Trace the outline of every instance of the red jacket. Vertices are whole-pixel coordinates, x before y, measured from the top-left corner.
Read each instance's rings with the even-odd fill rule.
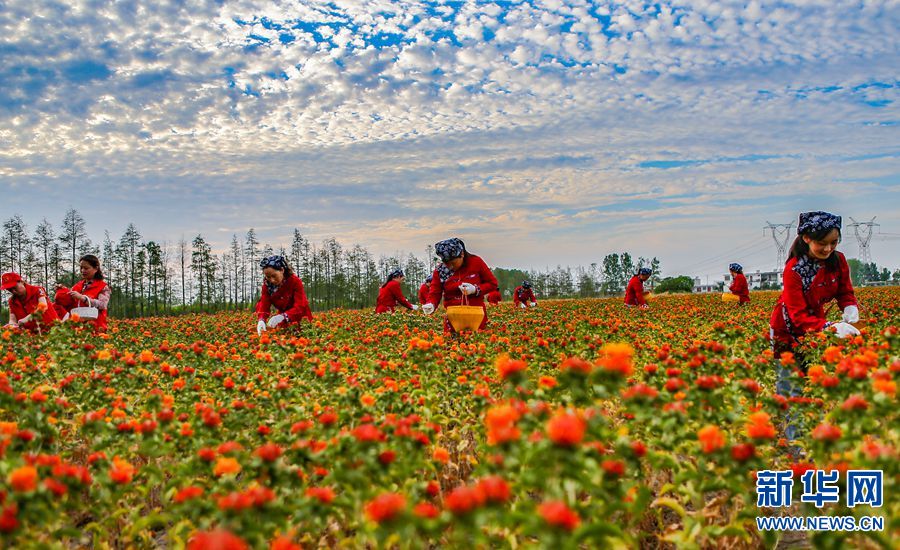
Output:
[[[48,299],[44,288],[23,283],[26,289],[26,293],[25,297],[21,299],[15,296],[11,296],[8,301],[10,311],[18,321],[36,312],[40,298]],[[30,321],[24,324],[20,323],[19,327],[33,332],[37,331],[38,323],[38,318],[40,318],[40,326],[42,331],[48,330],[51,326],[53,322],[59,319],[56,311],[51,303],[47,300],[47,308],[42,315],[34,315]]]
[[[750,297],[748,284],[745,276],[741,273],[737,273],[734,277],[734,281],[729,287],[730,292],[740,297],[740,303],[747,303],[751,301]]]
[[[56,292],[54,306],[61,319],[64,315],[76,307],[88,306],[84,303],[77,303],[68,293],[70,289],[61,289]],[[93,300],[97,299],[102,291],[108,286],[105,281],[99,280],[92,280],[86,291],[84,288],[86,282],[82,280],[72,286],[71,290],[78,292]],[[95,328],[100,331],[106,331],[108,328],[107,317],[108,319],[108,307],[101,308],[103,309],[98,308],[98,317],[93,322]]]
[[[480,257],[466,253],[463,263],[457,271],[446,281],[442,283],[438,269],[434,271],[428,298],[428,302],[437,307],[443,298],[445,307],[463,304],[463,295],[459,289],[460,284],[467,283],[475,285],[478,289],[476,293],[467,297],[467,304],[473,306],[480,306],[485,309],[485,316],[480,326],[482,330],[487,324],[487,314],[484,302],[484,296],[497,289],[498,281],[486,264]],[[449,325],[445,321],[445,330]]]
[[[857,305],[851,281],[849,267],[843,254],[835,251],[838,256],[839,268],[835,271],[830,271],[824,266],[820,267],[807,292],[803,292],[801,276],[794,271],[794,266],[798,263],[796,258],[789,259],[785,265],[783,277],[783,290],[773,310],[770,321],[774,338],[782,342],[791,343],[807,332],[823,330],[826,322],[824,306],[833,299],[837,300],[838,306],[841,310],[850,305]],[[789,318],[793,331],[788,327],[785,316]]]
[[[533,289],[525,289],[521,286],[517,286],[513,293],[513,297],[514,303],[517,307],[521,303],[525,303],[526,305],[530,302],[537,302],[534,294]]]
[[[418,300],[420,305],[424,305],[427,301],[428,297],[429,287],[427,283],[423,283],[420,287],[418,293]]]
[[[295,275],[288,276],[270,297],[268,286],[263,282],[261,296],[256,308],[258,319],[264,320],[268,319],[270,312],[270,307],[274,306],[279,313],[286,315],[290,324],[299,323],[301,319],[305,318],[312,321],[312,315],[304,289],[302,281]]]
[[[380,289],[376,304],[376,313],[393,312],[398,303],[412,310],[412,304],[404,297],[400,282],[395,279],[388,282],[383,286]]]
[[[493,305],[500,303],[502,298],[499,290],[494,290],[486,295],[487,302]]]
[[[625,295],[625,305],[645,305],[646,303],[644,298],[643,281],[641,280],[639,275],[634,275],[630,280],[627,287]]]

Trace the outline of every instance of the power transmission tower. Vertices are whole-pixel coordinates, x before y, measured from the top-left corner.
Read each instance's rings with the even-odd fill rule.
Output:
[[[850,219],[853,223],[848,226],[854,228],[855,235],[859,245],[859,260],[866,266],[872,262],[869,246],[872,238],[873,228],[881,225],[873,222],[877,216],[866,222],[858,222],[850,216]]]
[[[773,239],[776,245],[777,251],[777,263],[775,267],[775,271],[782,270],[786,259],[788,243],[790,239],[790,232],[795,222],[787,224],[773,224],[767,221],[767,225],[764,228],[764,232],[771,229]]]

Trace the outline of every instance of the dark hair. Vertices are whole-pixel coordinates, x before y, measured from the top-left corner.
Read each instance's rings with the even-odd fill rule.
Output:
[[[393,280],[400,278],[405,276],[405,275],[401,273],[400,275],[389,276],[391,275],[390,273],[388,277],[386,280],[381,286],[380,288],[383,288]]]
[[[835,229],[838,231],[839,239],[840,243],[841,231],[839,228],[827,228],[798,235],[791,246],[788,260],[809,255],[810,249],[809,245],[804,241],[803,237],[806,236],[813,240],[822,240]],[[840,262],[836,250],[824,261],[825,267],[830,271],[838,271],[840,268]]]
[[[100,266],[100,261],[98,257],[94,255],[89,254],[82,256],[79,260],[79,262],[83,261],[89,263],[93,268],[97,270],[93,277],[94,280],[103,280],[104,276]]]

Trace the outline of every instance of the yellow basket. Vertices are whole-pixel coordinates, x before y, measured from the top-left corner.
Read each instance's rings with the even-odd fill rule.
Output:
[[[649,302],[654,300],[655,296],[653,293],[649,291],[645,291],[643,294],[644,301]]]
[[[457,306],[450,306],[446,308],[447,315],[451,324],[456,331],[460,332],[464,330],[477,331],[484,317],[484,311],[482,307],[478,306],[459,305]]]
[[[722,301],[725,302],[738,302],[740,301],[740,297],[738,295],[727,292],[722,293]]]

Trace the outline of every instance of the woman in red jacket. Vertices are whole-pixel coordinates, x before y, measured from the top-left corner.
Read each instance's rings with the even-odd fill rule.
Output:
[[[428,301],[422,308],[423,312],[430,315],[443,298],[445,307],[464,304],[464,299],[468,305],[482,307],[485,313],[478,330],[483,330],[487,323],[487,314],[484,302],[484,296],[498,288],[498,281],[486,264],[481,258],[466,251],[463,241],[457,238],[452,238],[436,243],[435,251],[442,262],[433,273]],[[445,332],[454,332],[446,316],[444,322]]]
[[[95,308],[97,317],[93,320],[94,329],[99,332],[105,332],[108,327],[107,320],[108,306],[111,295],[111,289],[105,282],[98,257],[92,255],[85,255],[80,260],[80,269],[82,280],[77,283],[70,289],[63,285],[57,285],[54,306],[58,315],[65,321],[74,308]]]
[[[260,335],[268,328],[279,326],[298,325],[303,318],[312,321],[312,315],[302,281],[293,272],[282,255],[273,255],[262,260],[259,266],[263,269],[264,279],[260,299],[256,307],[256,311],[258,319],[257,331]],[[279,313],[270,317],[270,309],[273,305]]]
[[[7,272],[0,275],[0,289],[9,291],[12,295],[8,302],[10,312],[7,327],[12,328],[19,328],[33,332],[45,332],[50,329],[53,323],[59,319],[56,310],[48,302],[45,289],[42,287],[26,284],[20,275],[14,272]]]
[[[377,300],[375,313],[392,313],[399,304],[411,310],[417,310],[418,306],[410,303],[403,294],[401,285],[405,277],[402,269],[397,268],[389,274],[385,283],[381,286]]]
[[[739,304],[750,303],[749,287],[746,278],[743,274],[743,269],[741,265],[737,263],[731,263],[729,266],[729,270],[733,281],[728,290],[739,297]]]
[[[647,309],[649,307],[644,297],[643,282],[648,280],[652,273],[652,269],[643,266],[630,280],[626,289],[625,298],[625,304],[629,307],[638,306],[643,309]]]
[[[524,280],[521,285],[514,290],[513,295],[514,305],[522,309],[529,307],[537,307],[536,298],[533,291],[531,282],[527,280]]]
[[[420,287],[418,293],[418,299],[419,305],[423,305],[427,303],[430,284],[433,278],[433,275],[428,275],[425,280],[425,281]]]
[[[770,320],[770,337],[777,367],[776,392],[784,397],[799,396],[800,386],[792,381],[793,369],[781,364],[780,358],[784,352],[794,352],[794,361],[799,369],[805,374],[807,367],[805,358],[795,350],[800,338],[807,333],[828,329],[833,330],[842,338],[861,334],[851,323],[859,321],[858,308],[850,277],[849,267],[843,254],[835,250],[841,238],[841,217],[825,212],[817,211],[800,214],[797,236],[793,243],[783,274],[783,291],[774,308]],[[843,312],[842,320],[838,322],[827,321],[823,306],[834,299]],[[785,436],[789,440],[795,439],[797,431],[788,414]]]
[[[501,293],[499,288],[491,292],[486,295],[486,301],[492,305],[496,305],[500,303],[502,299]]]

